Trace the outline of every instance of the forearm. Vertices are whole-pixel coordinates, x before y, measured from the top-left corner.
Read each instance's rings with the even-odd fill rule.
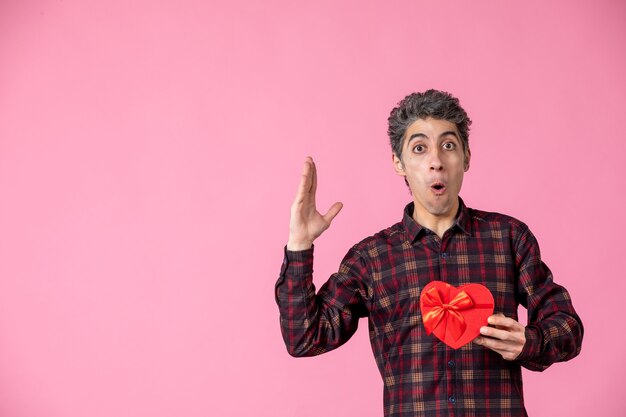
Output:
[[[518,359],[522,365],[531,370],[543,370],[556,362],[566,361],[578,355],[581,349],[583,334],[583,324],[572,304],[570,295],[565,288],[553,282],[552,275],[547,266],[539,261],[526,267],[522,272],[523,282],[527,282],[526,289],[531,295],[527,299],[528,321],[525,334],[527,340],[523,350]],[[528,286],[532,281],[532,288]]]
[[[581,347],[583,335],[583,325],[573,306],[570,295],[566,289],[554,282],[550,269],[542,262],[538,244],[530,231],[526,230],[518,241],[517,257],[519,270],[518,291],[519,296],[528,312],[528,322],[525,333],[526,343],[518,359],[519,363],[528,369],[542,371],[554,363],[571,359],[579,354]]]
[[[339,346],[349,339],[356,329],[358,322],[358,317],[354,317],[351,311],[341,301],[315,294],[315,287],[312,281],[313,265],[313,248],[297,252],[286,250],[280,276],[276,286],[276,300],[279,307],[281,328],[284,341],[288,351],[293,356],[313,356],[329,351]]]
[[[558,312],[547,318],[528,324],[525,331],[526,341],[522,352],[518,358],[518,362],[523,366],[533,371],[543,371],[554,363],[570,360],[580,353],[584,330],[581,320],[575,312]]]

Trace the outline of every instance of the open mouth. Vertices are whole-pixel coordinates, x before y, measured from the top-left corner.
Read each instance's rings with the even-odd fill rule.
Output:
[[[436,193],[440,193],[444,191],[445,190],[445,186],[443,183],[437,182],[431,185],[431,189]]]

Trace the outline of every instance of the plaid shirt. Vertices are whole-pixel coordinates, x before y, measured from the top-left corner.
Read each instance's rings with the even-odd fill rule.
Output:
[[[413,202],[406,207],[402,221],[362,241],[350,249],[339,268],[316,294],[312,281],[313,249],[297,252],[286,251],[275,294],[280,311],[281,330],[289,353],[294,356],[313,356],[335,349],[347,341],[354,333],[361,317],[368,317],[372,349],[384,383],[384,415],[388,417],[411,416],[474,416],[489,417],[526,416],[523,399],[521,366],[534,370],[543,370],[555,362],[571,359],[579,353],[583,334],[583,326],[572,305],[568,291],[553,282],[551,272],[541,260],[538,244],[526,225],[508,216],[470,209],[460,200],[459,214],[453,226],[441,238],[412,220]],[[517,320],[517,310],[519,303],[528,309],[528,323],[525,333],[527,341],[519,357],[514,361],[506,361],[497,353],[471,342],[455,351],[425,332],[419,306],[421,289],[432,280],[444,281],[456,286],[471,283],[482,283],[493,293],[496,312]]]

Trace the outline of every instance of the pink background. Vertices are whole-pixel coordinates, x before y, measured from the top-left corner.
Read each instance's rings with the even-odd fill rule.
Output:
[[[316,359],[289,358],[282,343],[273,292],[287,235],[289,209],[305,155],[315,156],[320,173],[319,204],[324,209],[337,199],[346,208],[316,246],[316,282],[321,285],[353,243],[399,220],[409,196],[403,181],[393,173],[386,133],[387,113],[407,93],[434,87],[457,94],[474,121],[470,142],[474,158],[461,195],[471,207],[508,213],[525,221],[539,238],[544,257],[559,282],[569,289],[586,328],[582,354],[570,363],[556,365],[542,374],[525,372],[526,405],[531,416],[624,416],[624,290],[625,185],[626,7],[623,1],[316,1],[151,1],[1,0],[0,5],[0,417],[249,416],[382,416],[382,385],[368,344],[365,320],[350,344]]]

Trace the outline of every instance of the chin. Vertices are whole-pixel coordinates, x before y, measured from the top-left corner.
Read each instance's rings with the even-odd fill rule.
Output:
[[[449,214],[450,210],[431,210],[430,213],[431,215],[436,216],[444,216],[448,214]]]
[[[444,205],[438,204],[440,205],[432,206],[428,210],[431,215],[438,216],[442,216],[450,214],[450,213],[452,209],[452,204],[448,204]]]

